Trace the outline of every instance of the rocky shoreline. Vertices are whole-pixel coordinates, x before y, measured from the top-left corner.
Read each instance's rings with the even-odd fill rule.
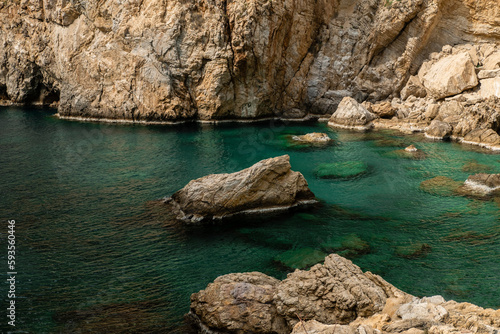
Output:
[[[458,303],[454,301],[446,301],[440,296],[417,298],[396,288],[379,276],[368,272],[364,272],[350,261],[333,253],[325,258],[324,264],[317,264],[309,270],[297,270],[290,274],[282,281],[257,272],[230,274],[219,277],[205,289],[191,296],[191,309],[186,319],[198,333],[213,334],[225,333],[300,334],[370,334],[392,333],[421,334],[427,333],[434,334],[480,333],[495,334],[500,333],[500,310],[485,309],[469,303]]]

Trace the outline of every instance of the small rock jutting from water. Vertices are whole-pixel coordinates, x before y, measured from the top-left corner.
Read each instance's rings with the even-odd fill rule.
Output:
[[[411,145],[407,147],[406,146],[405,151],[410,152],[416,152],[419,150],[413,145]]]
[[[416,160],[422,160],[426,158],[426,156],[425,152],[421,150],[416,148],[414,145],[410,145],[404,149],[392,151],[385,154],[386,156],[393,157],[409,159]]]
[[[334,127],[349,129],[362,130],[367,130],[371,128],[371,121],[377,118],[377,116],[367,110],[364,106],[360,104],[354,99],[350,97],[344,97],[338,106],[336,111],[332,115],[329,120],[328,125]]]
[[[241,273],[224,275],[217,278],[204,289],[191,295],[191,310],[185,317],[199,333],[209,333],[312,334],[378,334],[382,333],[435,334],[471,333],[470,328],[478,329],[474,333],[495,334],[500,330],[500,310],[484,309],[472,304],[447,301],[441,296],[417,298],[398,289],[379,276],[362,270],[350,261],[336,254],[325,257],[324,264],[318,264],[307,270],[296,270],[281,281],[258,272]],[[427,250],[425,243],[420,249]]]
[[[236,215],[262,214],[281,211],[301,206],[311,205],[317,203],[314,195],[309,188],[307,182],[301,173],[292,171],[288,155],[263,160],[248,168],[241,171],[229,174],[213,174],[191,181],[182,189],[165,199],[165,203],[169,204],[179,220],[191,223],[206,221],[218,220]]]
[[[460,192],[466,195],[476,196],[481,197],[485,196],[498,195],[500,194],[500,174],[493,174],[480,173],[469,176],[468,179],[464,183],[463,187],[460,188]]]
[[[316,133],[310,133],[303,135],[297,136],[293,136],[292,139],[298,141],[302,142],[320,144],[324,144],[329,143],[333,141],[327,134],[323,133],[318,133],[314,132]]]

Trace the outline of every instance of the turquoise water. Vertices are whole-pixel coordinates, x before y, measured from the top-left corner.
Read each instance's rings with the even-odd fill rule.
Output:
[[[232,272],[259,271],[282,279],[288,272],[273,259],[291,249],[311,248],[319,251],[324,243],[339,243],[354,234],[369,245],[369,252],[350,256],[354,263],[383,277],[395,286],[418,296],[440,294],[449,299],[472,302],[485,307],[500,307],[500,206],[494,201],[483,201],[462,197],[440,197],[421,191],[419,185],[423,181],[442,174],[461,182],[474,172],[463,171],[464,166],[485,165],[492,172],[500,172],[500,155],[457,144],[426,141],[418,136],[402,137],[389,132],[363,134],[332,130],[321,124],[280,124],[276,123],[166,126],[112,125],[64,121],[51,117],[54,111],[24,108],[1,108],[0,113],[0,149],[1,195],[0,210],[4,228],[1,232],[1,274],[6,278],[6,235],[8,219],[16,219],[17,261],[17,331],[25,333],[149,333],[182,332],[183,314],[189,310],[189,297],[220,275]],[[321,207],[297,213],[209,226],[187,228],[174,222],[157,199],[170,195],[191,180],[212,173],[233,172],[249,166],[262,159],[289,153],[293,169],[303,173],[313,191],[322,203]],[[351,179],[320,179],[313,174],[317,164],[343,161],[362,161],[368,165],[368,172]],[[335,141],[334,145],[323,147],[294,146],[287,139],[290,134],[304,134],[313,131],[327,132]],[[425,159],[414,160],[401,157],[393,152],[413,143],[426,153]],[[414,256],[401,256],[401,249],[424,244],[430,245],[430,251]],[[2,310],[7,307],[7,286],[4,282]],[[2,314],[2,331],[9,330]]]

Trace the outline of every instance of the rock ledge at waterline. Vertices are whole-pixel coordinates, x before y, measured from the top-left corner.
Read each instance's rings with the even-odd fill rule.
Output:
[[[164,201],[171,206],[178,219],[187,222],[194,223],[204,221],[217,220],[241,214],[258,214],[284,210],[300,206],[313,204],[317,202],[314,195],[308,187],[307,182],[301,173],[292,171],[288,155],[263,160],[246,169],[230,174],[213,174],[191,181],[183,188]]]
[[[281,281],[258,272],[236,273],[220,276],[205,289],[191,296],[191,309],[186,318],[200,333],[217,333],[306,334],[372,334],[393,333],[416,334],[443,334],[474,333],[497,334],[500,330],[500,310],[485,309],[469,303],[458,303],[454,301],[446,301],[440,296],[418,298],[399,290],[380,277],[369,272],[364,272],[350,261],[336,254],[326,257],[324,264],[317,264],[309,270],[296,270]]]

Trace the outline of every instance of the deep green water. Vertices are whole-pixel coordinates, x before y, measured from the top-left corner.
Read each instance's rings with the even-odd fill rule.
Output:
[[[308,247],[318,249],[323,242],[340,242],[347,236],[355,234],[370,245],[370,253],[351,258],[363,269],[380,275],[399,288],[418,296],[440,294],[449,299],[472,302],[485,307],[500,307],[500,207],[493,201],[482,201],[461,197],[440,197],[419,190],[420,182],[441,174],[463,182],[471,172],[462,171],[464,165],[475,162],[489,166],[492,172],[500,172],[500,156],[458,144],[426,141],[418,136],[402,136],[381,132],[366,134],[334,131],[321,124],[295,124],[146,126],[116,125],[70,122],[50,117],[54,111],[23,108],[1,108],[0,112],[1,238],[2,310],[7,308],[6,243],[7,219],[15,219],[17,243],[16,330],[20,333],[157,333],[182,332],[182,317],[189,309],[189,295],[203,288],[217,276],[231,272],[260,271],[279,278],[286,277],[286,271],[272,260],[287,250]],[[196,228],[186,228],[172,222],[164,208],[155,200],[171,194],[193,179],[212,173],[233,172],[249,166],[262,159],[289,153],[293,170],[301,171],[324,206],[305,212]],[[351,179],[318,179],[312,171],[319,163],[353,161],[368,163],[368,173]],[[292,147],[286,141],[286,134],[303,134],[312,131],[324,131],[337,141],[334,145],[322,148]],[[396,255],[398,247],[427,243],[432,249],[421,257],[407,258]],[[428,155],[424,160],[405,159],[390,153],[412,143]],[[8,332],[6,316],[1,314],[2,333]]]

